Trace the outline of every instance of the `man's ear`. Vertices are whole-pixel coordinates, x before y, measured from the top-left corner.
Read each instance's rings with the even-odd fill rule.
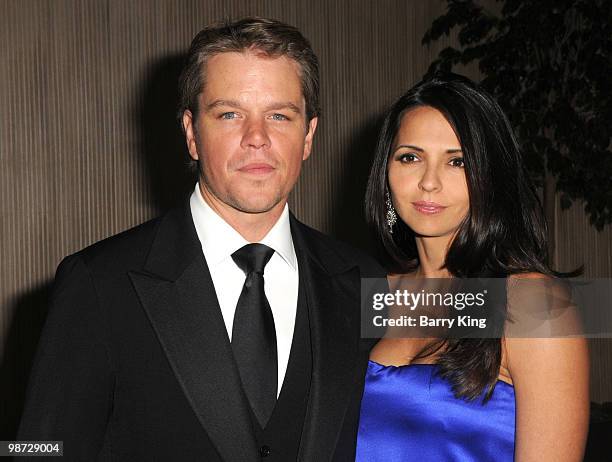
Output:
[[[182,122],[184,134],[190,157],[194,160],[199,160],[196,143],[195,134],[195,130],[193,116],[192,112],[189,110],[185,110],[182,117]]]
[[[318,117],[314,117],[310,120],[307,134],[306,134],[304,147],[303,160],[305,160],[310,156],[311,152],[314,135],[316,130],[318,121]]]

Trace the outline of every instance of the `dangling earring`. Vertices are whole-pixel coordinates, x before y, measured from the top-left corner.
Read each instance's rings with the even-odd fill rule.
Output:
[[[389,232],[393,235],[393,227],[397,221],[397,215],[392,203],[390,195],[388,191],[386,193],[386,210],[387,208],[386,215],[387,223],[389,228]]]

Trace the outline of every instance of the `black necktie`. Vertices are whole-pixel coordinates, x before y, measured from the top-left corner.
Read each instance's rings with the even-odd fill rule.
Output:
[[[264,268],[275,251],[263,244],[248,244],[231,255],[233,259],[246,275],[246,279],[236,307],[232,332],[232,348],[238,367],[243,386],[253,411],[263,429],[271,415],[277,399],[277,346],[275,328],[273,315],[264,291]]]

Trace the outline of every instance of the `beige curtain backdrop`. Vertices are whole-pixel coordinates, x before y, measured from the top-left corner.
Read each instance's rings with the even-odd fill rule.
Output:
[[[307,224],[368,249],[370,245],[361,214],[364,188],[381,111],[400,93],[419,80],[440,49],[453,41],[452,37],[429,48],[421,46],[421,38],[433,19],[445,10],[441,0],[310,0],[306,1],[203,0],[0,0],[0,254],[2,258],[0,285],[0,439],[11,439],[20,414],[26,381],[46,309],[46,296],[60,258],[99,240],[148,220],[192,186],[181,172],[185,152],[174,117],[175,84],[181,58],[194,34],[213,20],[251,15],[275,17],[299,27],[310,40],[321,61],[323,110],[312,156],[305,164],[303,174],[290,202],[293,210]],[[588,226],[579,206],[567,213],[555,212],[556,258],[562,267],[585,263],[588,276],[612,277],[611,227],[599,233]],[[610,341],[593,344],[593,401],[612,400],[612,366]],[[476,76],[474,67],[465,71]]]

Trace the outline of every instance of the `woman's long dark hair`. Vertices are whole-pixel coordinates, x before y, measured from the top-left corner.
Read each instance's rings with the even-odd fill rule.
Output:
[[[534,272],[550,275],[559,275],[547,266],[547,230],[542,208],[532,184],[528,177],[519,147],[507,118],[495,100],[475,83],[460,75],[448,73],[423,80],[398,99],[388,112],[383,123],[366,192],[366,217],[378,236],[389,258],[392,271],[400,273],[413,272],[419,264],[414,232],[399,219],[391,234],[387,223],[385,199],[388,191],[388,163],[403,114],[417,107],[428,106],[441,112],[452,127],[460,143],[463,154],[469,198],[469,212],[458,230],[446,256],[445,267],[453,276],[462,278],[473,277],[502,278],[512,274]],[[487,389],[487,399],[491,395],[499,373],[502,351],[501,338],[477,339],[453,339],[447,338],[422,352],[420,357],[436,351],[441,352],[437,362],[442,376],[450,380],[457,396],[474,399]]]

